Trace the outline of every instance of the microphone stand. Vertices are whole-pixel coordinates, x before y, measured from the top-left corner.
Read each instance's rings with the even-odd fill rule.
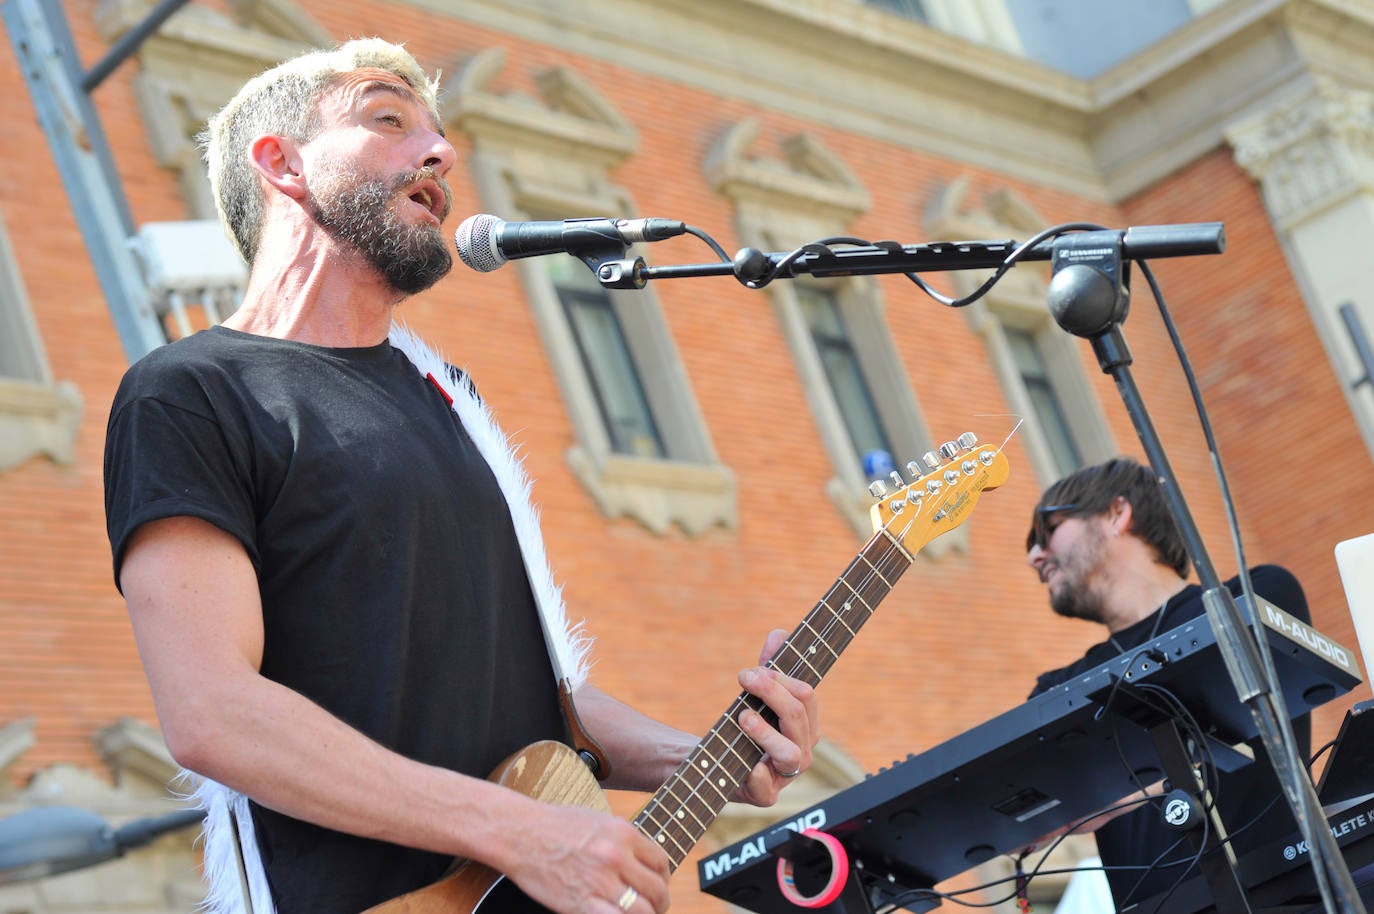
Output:
[[[1129,307],[1129,260],[1222,253],[1226,247],[1222,223],[1200,223],[1103,230],[1096,226],[1065,226],[1061,230],[1084,229],[1021,247],[1013,241],[973,241],[908,245],[885,241],[836,250],[823,243],[811,244],[788,254],[768,254],[745,247],[729,262],[650,267],[640,258],[580,256],[606,288],[641,289],[652,279],[731,275],[750,288],[760,288],[775,279],[807,274],[822,277],[979,269],[1004,270],[1019,260],[1051,260],[1053,269],[1048,298],[1051,312],[1064,331],[1088,339],[1103,371],[1112,376],[1200,579],[1205,610],[1239,700],[1247,705],[1310,854],[1314,876],[1327,914],[1366,914],[1352,878],[1324,816],[1293,737],[1290,719],[1260,656],[1268,646],[1254,637],[1231,594],[1218,577],[1130,370],[1132,359],[1121,328]],[[1233,852],[1227,842],[1222,860],[1204,866],[1221,914],[1251,911],[1235,871]]]

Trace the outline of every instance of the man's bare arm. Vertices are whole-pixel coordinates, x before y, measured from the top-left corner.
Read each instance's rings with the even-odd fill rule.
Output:
[[[264,632],[256,574],[239,541],[206,521],[182,517],[150,522],[135,532],[119,576],[168,747],[180,764],[224,784],[279,812],[344,832],[479,860],[505,873],[543,906],[568,913],[603,910],[631,885],[643,900],[633,910],[667,910],[667,862],[661,851],[626,823],[602,812],[544,805],[486,781],[409,760],[377,744],[297,693],[259,675]]]

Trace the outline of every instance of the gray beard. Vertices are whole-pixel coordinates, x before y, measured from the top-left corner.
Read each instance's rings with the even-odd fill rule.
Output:
[[[337,189],[328,184],[311,197],[312,216],[330,236],[357,251],[391,288],[404,295],[412,295],[430,288],[452,268],[453,259],[442,233],[434,226],[410,226],[401,221],[388,204],[399,190],[415,181],[417,174],[398,175],[392,181],[356,179],[338,183]]]

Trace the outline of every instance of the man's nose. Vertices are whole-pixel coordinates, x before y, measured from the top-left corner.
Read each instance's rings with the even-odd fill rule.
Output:
[[[423,162],[424,167],[433,168],[438,175],[444,175],[451,169],[456,162],[456,151],[450,142],[442,135],[434,132],[431,146],[426,152]]]
[[[1034,544],[1028,551],[1026,558],[1027,564],[1038,571],[1048,555],[1045,550],[1040,544]]]

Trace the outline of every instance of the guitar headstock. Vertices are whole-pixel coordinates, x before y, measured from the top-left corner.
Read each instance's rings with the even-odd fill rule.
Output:
[[[978,443],[974,433],[966,432],[923,457],[926,467],[924,474],[914,460],[907,464],[907,471],[913,479],[909,484],[895,469],[889,476],[896,491],[889,491],[887,483],[876,480],[869,489],[880,501],[870,509],[875,532],[883,529],[913,555],[936,537],[962,524],[971,512],[983,491],[996,488],[1005,482],[1009,473],[1008,461],[1000,449]]]

